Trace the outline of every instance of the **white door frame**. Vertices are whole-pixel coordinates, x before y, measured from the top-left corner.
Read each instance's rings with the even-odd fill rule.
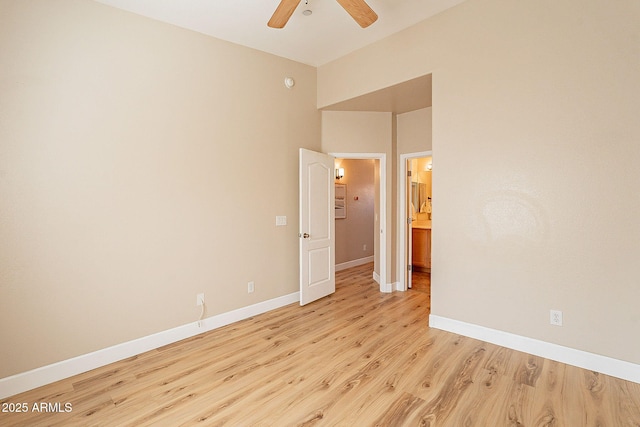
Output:
[[[387,217],[386,213],[387,209],[386,182],[386,153],[329,153],[332,157],[343,159],[348,159],[361,160],[372,159],[379,160],[379,192],[380,196],[379,207],[379,222],[380,228],[379,233],[379,275],[377,278],[375,270],[373,273],[373,279],[378,282],[380,288],[380,292],[392,292],[392,285],[387,282],[387,240],[386,236],[387,222]]]
[[[401,154],[399,160],[400,164],[398,169],[400,178],[398,179],[400,188],[399,191],[398,206],[399,212],[398,231],[399,241],[397,246],[398,250],[397,264],[398,280],[396,290],[401,291],[405,291],[409,288],[406,278],[406,274],[408,262],[408,255],[406,249],[407,244],[406,239],[407,227],[409,226],[407,222],[408,215],[406,203],[407,196],[407,161],[411,159],[432,156],[432,151],[420,152]]]

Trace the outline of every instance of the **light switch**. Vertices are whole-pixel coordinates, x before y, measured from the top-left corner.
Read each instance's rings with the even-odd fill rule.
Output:
[[[287,224],[287,217],[285,216],[276,216],[276,226],[286,226]]]

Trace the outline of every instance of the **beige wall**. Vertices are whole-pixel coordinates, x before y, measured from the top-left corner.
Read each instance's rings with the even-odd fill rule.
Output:
[[[403,154],[431,151],[432,147],[432,107],[422,109],[402,114],[397,115],[397,146],[398,158]]]
[[[640,106],[640,25],[640,3],[635,0],[605,1],[471,0],[398,34],[318,69],[318,106],[326,105],[428,73],[433,73],[434,228],[433,233],[432,306],[433,314],[640,364],[640,341],[634,339],[640,326],[637,307],[640,296],[636,264],[640,256],[640,167],[640,121],[636,120]],[[564,311],[564,327],[549,326],[549,309]]]
[[[69,0],[0,1],[0,293],[0,378],[198,320],[195,293],[206,293],[206,317],[298,291],[298,147],[320,150],[320,115],[316,107],[316,69],[87,1]],[[275,215],[287,215],[288,226],[275,228]],[[284,76],[296,78],[294,90],[283,87]],[[247,294],[247,281],[255,281],[255,293]]]
[[[347,216],[343,219],[336,219],[335,226],[335,247],[336,265],[374,256],[374,236],[375,182],[376,162],[372,159],[336,159],[336,167],[345,168],[345,177],[335,182],[346,185],[347,198],[346,196]]]

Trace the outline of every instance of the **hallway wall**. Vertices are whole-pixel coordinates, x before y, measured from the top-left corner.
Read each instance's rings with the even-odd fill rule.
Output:
[[[345,177],[335,183],[345,184],[347,194],[345,202],[347,207],[347,214],[345,219],[336,219],[335,223],[336,243],[336,265],[356,261],[363,258],[374,257],[374,226],[375,184],[375,160],[369,159],[336,159],[336,167],[341,167],[345,169]]]

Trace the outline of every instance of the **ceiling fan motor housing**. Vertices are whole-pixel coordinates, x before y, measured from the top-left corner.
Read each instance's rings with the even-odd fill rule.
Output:
[[[364,0],[336,0],[362,28],[366,28],[377,20],[378,16]],[[283,28],[286,24],[299,4],[301,0],[281,0],[278,6],[272,16],[267,25],[272,28]],[[308,16],[312,14],[312,10],[307,9],[302,13]],[[308,0],[304,1],[308,5]]]

